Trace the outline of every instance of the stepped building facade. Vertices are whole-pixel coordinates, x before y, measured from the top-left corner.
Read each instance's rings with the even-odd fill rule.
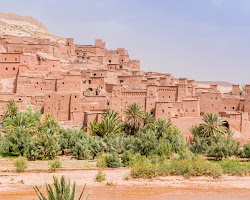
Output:
[[[0,115],[3,115],[6,104],[10,99],[14,99],[22,111],[29,106],[41,110],[42,114],[52,114],[62,125],[81,126],[88,126],[89,122],[101,120],[101,114],[109,108],[119,112],[124,119],[124,111],[128,105],[134,102],[138,102],[157,119],[165,118],[170,120],[181,129],[185,136],[189,136],[189,127],[201,123],[201,115],[212,112],[220,114],[228,122],[228,126],[235,132],[235,137],[246,139],[250,138],[250,124],[249,120],[250,106],[250,85],[246,85],[246,91],[240,94],[240,85],[232,85],[232,91],[227,93],[221,93],[216,85],[204,88],[197,85],[195,81],[184,78],[176,78],[169,73],[143,72],[140,67],[140,61],[130,59],[128,51],[123,48],[112,50],[107,49],[105,43],[100,39],[96,39],[94,45],[81,45],[75,44],[72,38],[66,39],[59,42],[48,38],[22,37],[6,35],[0,35]]]

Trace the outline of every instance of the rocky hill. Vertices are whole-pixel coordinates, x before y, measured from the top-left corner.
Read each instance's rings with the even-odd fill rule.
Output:
[[[37,20],[31,17],[27,16],[16,15],[16,14],[0,12],[0,35],[7,35],[23,37],[47,38],[48,38],[52,40],[60,42],[65,42],[65,39],[51,34],[48,31],[45,25]]]

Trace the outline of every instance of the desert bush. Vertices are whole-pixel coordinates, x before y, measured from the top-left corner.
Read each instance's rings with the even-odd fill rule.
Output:
[[[171,125],[167,128],[166,132],[163,133],[162,138],[168,141],[171,145],[172,152],[179,153],[184,150],[187,146],[185,139],[183,135],[179,129],[175,126]]]
[[[248,143],[244,145],[243,150],[243,157],[248,158],[250,158],[250,142],[248,142]]]
[[[205,138],[197,136],[194,140],[191,141],[190,149],[193,153],[198,154],[206,154],[207,151],[212,142],[212,138]]]
[[[104,152],[106,147],[106,145],[101,138],[97,137],[93,137],[89,146],[89,149],[92,156],[94,158],[100,153]]]
[[[209,176],[218,177],[222,174],[222,170],[221,169],[218,165],[209,163],[209,162],[203,159],[195,158],[192,159],[174,160],[170,163],[170,173],[173,174],[182,175],[186,177],[195,176]]]
[[[60,146],[63,156],[65,152],[65,150],[70,148],[70,144],[71,140],[73,134],[71,133],[73,132],[72,129],[60,129],[59,132],[59,138],[58,142]]]
[[[4,141],[4,149],[6,153],[16,152],[20,153],[23,156],[27,148],[27,146],[31,141],[32,140],[30,132],[29,133],[28,129],[22,128],[18,128],[14,129],[11,129],[6,132],[6,137]]]
[[[5,144],[6,146],[5,140],[1,133],[0,134],[0,151],[1,153],[6,151]]]
[[[75,155],[77,159],[82,160],[88,159],[92,159],[91,152],[89,149],[88,145],[89,147],[89,145],[86,140],[80,140],[77,142],[76,143],[72,150],[73,150],[74,157]]]
[[[157,154],[159,154],[161,156],[168,158],[172,155],[172,147],[171,143],[167,140],[160,138],[162,139],[159,139],[157,150]]]
[[[60,168],[62,168],[62,164],[60,160],[58,159],[55,160],[51,161],[48,162],[49,166],[50,164],[50,169],[54,170]]]
[[[19,182],[18,180],[18,183],[23,184],[25,183],[23,179],[22,178]]]
[[[28,166],[26,158],[25,158],[21,156],[19,157],[15,160],[14,159],[13,163],[16,168],[17,172],[21,172],[25,171],[25,168],[26,170]]]
[[[222,160],[224,161],[215,162],[218,164],[222,167],[224,175],[225,174],[235,175],[238,176],[249,175],[250,173],[250,163],[242,163],[238,160]]]
[[[106,158],[105,154],[104,153],[100,153],[97,158],[97,161],[96,166],[100,168],[106,168],[107,166],[106,161],[105,157]]]
[[[186,148],[182,150],[178,155],[178,159],[180,160],[187,159],[191,159],[193,155],[192,154],[189,149],[190,148]]]
[[[209,146],[207,152],[207,156],[214,157],[217,159],[215,160],[221,160],[224,158],[226,158],[235,155],[237,156],[239,153],[239,142],[237,142],[230,137],[227,138],[220,134],[217,134],[217,135],[214,139],[211,144],[211,146]]]
[[[211,163],[205,160],[200,158],[184,159],[180,160],[175,158],[170,161],[170,163],[165,160],[161,162],[159,162],[153,163],[146,159],[144,159],[140,161],[135,163],[132,167],[130,175],[133,178],[152,178],[157,176],[178,175],[183,175],[184,177],[197,176],[212,176],[216,178],[221,176],[222,172],[222,169],[220,165],[213,163]]]
[[[131,178],[139,178],[150,179],[156,176],[157,176],[157,169],[155,165],[154,165],[146,159],[144,159],[140,161],[135,163],[132,167],[130,173]]]
[[[145,156],[151,155],[155,153],[158,146],[158,141],[156,137],[155,132],[151,130],[146,130],[145,132],[141,131],[140,130],[137,134],[137,137],[135,143],[136,147],[138,151],[141,155],[147,155]]]
[[[39,158],[40,157],[39,152],[39,148],[38,150],[37,144],[35,139],[33,139],[27,144],[25,152],[25,156],[26,156],[28,160],[33,160],[33,161]]]
[[[123,153],[121,158],[121,162],[125,167],[130,166],[133,160],[133,154],[131,152],[127,151],[128,152]]]
[[[222,175],[222,169],[219,165],[212,163],[209,162],[203,159],[196,157],[197,158],[179,160],[177,159],[172,159],[170,163],[170,174],[175,175],[182,175],[186,177],[195,176],[212,176],[217,178],[218,177]]]
[[[123,152],[124,151],[123,146],[123,139],[124,139],[122,135],[118,135],[110,134],[108,135],[104,137],[103,136],[103,141],[105,144],[105,152],[114,152],[119,154]]]
[[[105,177],[106,175],[102,170],[98,170],[98,172],[95,179],[96,182],[101,182],[105,180]]]
[[[116,168],[120,167],[120,159],[119,159],[117,154],[115,153],[108,153],[105,157],[106,166],[109,168]]]

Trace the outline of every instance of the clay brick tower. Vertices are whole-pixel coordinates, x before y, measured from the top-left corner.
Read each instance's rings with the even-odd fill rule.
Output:
[[[240,91],[240,89],[239,85],[232,85],[232,94],[237,95],[239,95]]]
[[[178,93],[178,101],[183,101],[184,99],[187,95],[187,79],[185,78],[179,78]]]
[[[245,100],[244,112],[246,112],[250,113],[250,85],[246,85],[246,89]]]
[[[146,111],[147,111],[152,114],[154,115],[155,113],[155,104],[158,100],[157,87],[156,85],[147,85],[147,90],[146,105]]]

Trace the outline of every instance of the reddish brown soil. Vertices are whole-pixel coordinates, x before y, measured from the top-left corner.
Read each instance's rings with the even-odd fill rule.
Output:
[[[32,186],[37,185],[44,192],[44,182],[51,183],[53,175],[59,176],[64,175],[77,183],[80,190],[86,182],[87,184],[85,195],[91,190],[90,200],[102,199],[103,200],[107,199],[110,200],[119,199],[123,200],[128,199],[141,200],[146,199],[151,200],[159,200],[163,199],[172,200],[201,200],[199,199],[212,200],[224,199],[231,200],[250,200],[250,177],[239,177],[225,176],[219,179],[215,179],[208,177],[200,177],[187,179],[179,176],[172,176],[159,178],[151,180],[130,180],[124,180],[124,177],[129,173],[129,169],[117,169],[113,170],[105,170],[106,176],[106,181],[97,184],[94,180],[98,170],[84,170],[49,173],[23,173],[21,174],[5,172],[0,172],[0,180],[2,183],[0,187],[0,200],[20,200],[37,199]],[[112,181],[113,185],[108,187],[106,183]],[[19,182],[22,179],[24,180],[24,185]]]

